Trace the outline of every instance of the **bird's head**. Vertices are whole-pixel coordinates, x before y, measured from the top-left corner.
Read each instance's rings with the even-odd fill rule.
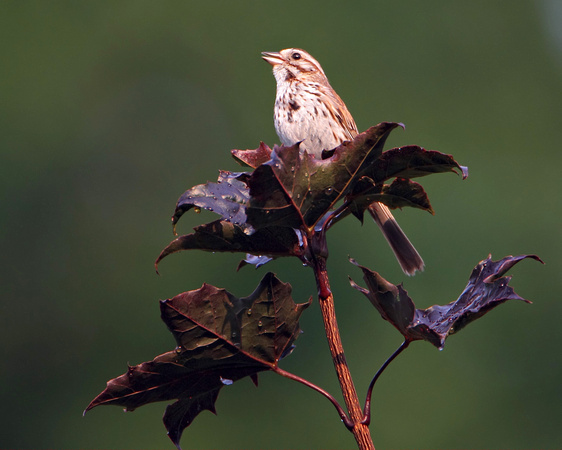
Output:
[[[276,52],[262,52],[262,58],[267,62],[273,66],[273,73],[278,83],[289,81],[292,79],[325,79],[326,77],[322,68],[316,59],[304,50],[295,48],[289,48]]]

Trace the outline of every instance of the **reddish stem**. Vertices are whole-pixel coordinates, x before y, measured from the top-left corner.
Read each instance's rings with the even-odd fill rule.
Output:
[[[353,423],[352,423],[344,410],[334,397],[328,392],[316,385],[310,382],[309,381],[289,372],[283,370],[278,367],[274,369],[276,373],[292,380],[299,382],[308,387],[318,392],[327,398],[334,406],[338,412],[343,423],[349,429],[353,428]]]
[[[336,319],[333,296],[331,292],[326,267],[326,259],[321,256],[316,256],[313,266],[317,283],[318,290],[319,302],[324,322],[328,342],[333,361],[343,395],[349,414],[349,422],[348,427],[353,434],[360,450],[375,450],[368,426],[362,422],[363,415],[355,387],[346,360]]]
[[[371,416],[371,399],[373,387],[380,376],[387,367],[401,352],[407,348],[411,341],[406,339],[400,346],[385,362],[379,369],[373,378],[369,386],[367,393],[364,409],[364,413],[363,418],[361,422],[362,423],[368,426],[370,424]]]

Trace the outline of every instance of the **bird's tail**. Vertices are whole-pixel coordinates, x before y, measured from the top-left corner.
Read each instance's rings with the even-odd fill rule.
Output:
[[[424,261],[400,227],[387,206],[379,202],[375,202],[369,206],[368,210],[379,227],[394,253],[403,271],[408,275],[414,275],[416,270],[423,271],[424,267]]]

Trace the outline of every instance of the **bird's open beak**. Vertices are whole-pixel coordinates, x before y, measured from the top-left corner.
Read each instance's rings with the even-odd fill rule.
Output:
[[[284,62],[283,58],[279,52],[262,52],[262,58],[267,62],[273,66],[275,66]]]

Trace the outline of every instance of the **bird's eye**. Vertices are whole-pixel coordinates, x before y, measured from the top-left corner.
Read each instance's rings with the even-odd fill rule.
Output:
[[[292,58],[295,60],[297,60],[301,58],[301,54],[297,52],[296,52],[292,54]]]

